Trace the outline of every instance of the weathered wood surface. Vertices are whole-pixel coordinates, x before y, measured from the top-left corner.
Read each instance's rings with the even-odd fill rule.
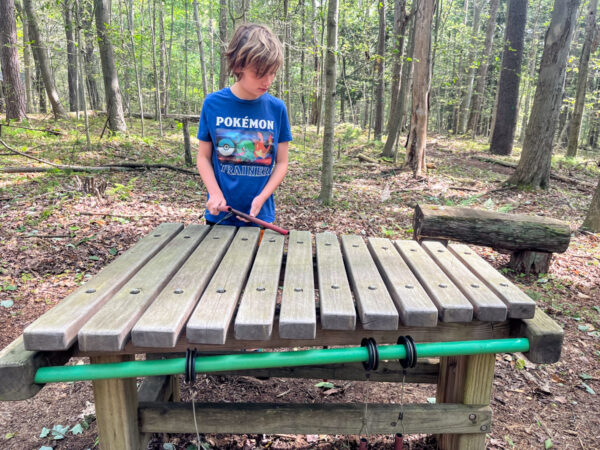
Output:
[[[245,376],[273,378],[296,378],[366,381],[366,373],[362,363],[349,363],[347,364],[339,364],[259,369],[239,371],[219,372],[219,375]],[[436,384],[438,379],[439,371],[439,364],[436,358],[419,359],[417,366],[406,371],[405,383]],[[403,377],[403,369],[397,360],[380,361],[378,370],[369,372],[369,381],[378,382],[401,382]]]
[[[122,349],[129,338],[131,330],[140,317],[155,298],[196,247],[207,231],[207,225],[190,225],[181,233],[174,238],[112,297],[81,329],[78,334],[79,347],[84,350],[97,351],[113,351]]]
[[[136,379],[132,378],[118,379],[96,380],[92,382],[94,394],[95,408],[98,427],[98,434],[103,450],[139,450],[141,437],[137,419],[138,401]],[[134,356],[125,356],[108,355],[92,357],[91,364],[116,363],[134,360]]]
[[[536,307],[534,317],[530,319],[525,319],[513,322],[512,336],[525,337],[529,339],[530,343],[530,351],[524,354],[531,362],[541,364],[549,364],[557,362],[560,358],[564,332],[560,325],[551,318],[540,309]]]
[[[359,322],[353,332],[338,330],[325,330],[318,324],[315,339],[284,339],[279,336],[277,320],[274,325],[272,338],[267,341],[261,341],[260,348],[305,347],[347,345],[360,345],[362,339],[366,337],[373,337],[380,344],[395,344],[399,335],[410,335],[418,342],[446,342],[467,340],[496,339],[509,337],[511,325],[510,321],[495,323],[474,321],[466,323],[438,322],[437,327],[400,327],[395,330],[365,330]],[[235,340],[234,333],[231,329],[224,344],[203,344],[201,350],[223,352],[256,348],[258,343],[254,340]],[[181,335],[175,347],[160,351],[171,353],[184,352],[191,346],[185,335]],[[129,354],[155,352],[155,348],[135,347],[131,341],[120,353]],[[95,353],[79,352],[76,356],[88,356]]]
[[[367,329],[394,329],[398,328],[399,315],[394,303],[387,290],[385,283],[380,275],[367,247],[360,236],[352,235],[343,235],[342,240],[342,247],[348,273],[355,296],[357,306],[363,327]]]
[[[452,404],[438,405],[405,404],[403,408],[403,421],[399,421],[400,408],[398,404],[369,404],[368,415],[364,416],[364,404],[316,404],[210,403],[196,403],[196,419],[201,433],[232,433],[237,434],[254,433],[277,434],[285,433],[302,434],[358,434],[365,431],[365,418],[368,431],[375,434],[392,434],[403,431],[407,434],[436,433],[481,433],[484,439],[486,434],[481,428],[490,428],[492,413],[490,406]],[[145,432],[195,433],[194,421],[191,403],[139,403],[140,429]]]
[[[236,231],[235,227],[225,226],[215,226],[207,235],[151,305],[132,329],[132,338],[134,345],[149,347],[173,347],[177,340],[188,318],[226,251]]]
[[[507,305],[509,318],[529,318],[533,317],[535,309],[535,302],[487,262],[465,244],[449,244],[448,249],[486,285],[490,289]]]
[[[507,307],[475,274],[462,264],[460,260],[443,245],[439,242],[435,241],[423,241],[422,246],[427,252],[436,262],[444,272],[467,298],[473,306],[474,310],[474,317],[476,320],[496,322],[505,320],[507,316]]]
[[[24,343],[23,336],[20,336],[0,351],[0,401],[19,400],[24,400],[33,397],[44,385],[34,383],[35,374],[40,367],[59,365],[65,364],[73,354],[73,350],[58,352],[43,352],[26,350]]]
[[[267,230],[264,234],[248,279],[242,299],[235,319],[234,330],[236,339],[263,340],[269,339],[272,334],[279,280],[283,255],[284,236],[269,230]]]
[[[469,301],[451,281],[448,277],[432,259],[428,255],[426,251],[415,241],[402,240],[398,240],[393,242],[400,253],[429,295],[432,300],[438,308],[439,319],[443,322],[468,322],[472,320],[473,316],[473,307]]]
[[[87,283],[65,298],[26,328],[23,334],[26,348],[34,350],[66,350],[74,343],[81,328],[131,277],[159,251],[184,227],[180,224],[166,223],[160,225],[91,279]]]
[[[381,238],[369,238],[368,245],[373,257],[400,314],[400,322],[406,326],[437,326],[438,310],[404,260],[400,255],[390,240]]]
[[[191,316],[187,324],[186,331],[187,338],[191,343],[224,344],[225,342],[231,320],[254,256],[260,234],[260,229],[256,227],[245,227],[238,230],[228,250]]]
[[[279,319],[279,337],[287,339],[314,339],[316,331],[316,309],[315,305],[313,267],[311,234],[306,231],[300,231],[292,230],[289,235],[287,258]]]
[[[495,248],[514,250],[527,250],[549,252],[564,252],[568,247],[570,239],[570,228],[567,223],[551,218],[518,214],[500,213],[469,208],[462,208],[433,205],[417,205],[415,209],[414,222],[414,237],[418,240],[429,238],[434,239],[449,239],[472,244],[489,246]]]
[[[345,268],[340,246],[336,235],[332,233],[318,233],[316,239],[317,278],[319,286],[320,318],[322,326],[326,329],[353,330],[356,325],[356,313],[353,298]]]

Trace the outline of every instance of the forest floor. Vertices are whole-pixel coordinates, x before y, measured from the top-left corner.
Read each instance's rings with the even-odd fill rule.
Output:
[[[320,186],[321,139],[314,128],[295,128],[288,175],[277,193],[278,223],[292,229],[411,239],[413,210],[416,203],[467,206],[505,212],[543,215],[568,221],[573,232],[567,252],[554,255],[549,273],[537,276],[515,273],[505,268],[507,257],[488,248],[473,247],[528,294],[566,331],[560,362],[552,365],[534,365],[519,354],[498,354],[492,403],[495,419],[486,443],[491,449],[532,448],[600,448],[600,291],[600,235],[579,230],[599,178],[598,154],[567,161],[558,151],[553,160],[553,173],[565,176],[567,181],[554,181],[547,191],[519,191],[502,189],[502,183],[513,169],[479,159],[488,156],[485,142],[431,135],[427,147],[428,177],[417,182],[402,166],[402,154],[397,162],[380,159],[381,143],[367,142],[367,135],[344,123],[336,131],[335,202],[329,208],[317,202]],[[199,222],[206,196],[199,177],[166,169],[79,175],[79,181],[92,176],[99,195],[84,195],[73,172],[0,174],[0,350],[20,335],[25,327],[162,222]],[[148,137],[140,138],[140,121],[129,122],[131,136],[98,139],[105,118],[92,116],[93,146],[86,148],[82,127],[73,120],[56,122],[31,118],[28,127],[58,129],[58,136],[39,131],[3,127],[1,138],[10,147],[56,164],[95,165],[126,162],[160,162],[183,167],[183,137],[176,123],[165,122],[165,136],[159,138],[155,123],[146,122],[146,129],[153,128]],[[82,449],[98,447],[92,390],[89,382],[48,384],[34,399],[0,403],[0,449]],[[334,382],[334,389],[315,386],[321,380],[259,379],[240,376],[201,376],[194,387],[182,387],[182,400],[211,401],[261,401],[310,403],[366,401],[385,403],[399,403],[401,383]],[[260,448],[357,448],[359,436],[303,435],[202,435],[201,448],[245,449]],[[195,449],[198,443],[195,435],[153,435],[149,449]],[[405,385],[404,401],[422,403],[435,397],[434,385]],[[0,146],[0,167],[47,166],[14,154]],[[410,448],[435,448],[435,439],[425,436],[406,436]],[[369,436],[370,448],[393,448],[393,436]],[[376,159],[376,163],[362,163],[357,158],[359,152]],[[519,149],[503,161],[518,162]],[[70,364],[86,362],[75,358]]]

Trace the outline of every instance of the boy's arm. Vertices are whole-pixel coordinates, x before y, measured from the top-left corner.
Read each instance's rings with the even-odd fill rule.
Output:
[[[288,166],[288,158],[289,142],[280,142],[277,147],[276,158],[276,163],[268,181],[261,193],[253,200],[249,214],[252,216],[257,216],[266,200],[270,197],[283,180],[287,172]]]
[[[211,159],[212,153],[212,142],[200,141],[197,158],[197,168],[202,180],[206,187],[209,194],[209,199],[205,207],[209,210],[210,214],[216,215],[220,214],[218,208],[222,206],[226,206],[226,201],[216,179]]]

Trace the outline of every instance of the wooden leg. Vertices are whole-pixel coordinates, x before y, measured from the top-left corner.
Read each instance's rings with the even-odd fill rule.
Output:
[[[138,402],[136,382],[135,378],[95,380],[93,386],[99,434],[100,445],[103,450],[138,450],[140,442],[140,436],[138,424]],[[96,364],[129,361],[133,360],[132,356],[107,355],[91,357],[91,363]]]
[[[440,358],[440,376],[438,384],[437,403],[460,403],[472,405],[490,405],[495,359],[495,354],[478,355]],[[485,436],[489,429],[481,429],[482,433],[472,434],[438,435],[438,441],[440,449],[485,449]]]

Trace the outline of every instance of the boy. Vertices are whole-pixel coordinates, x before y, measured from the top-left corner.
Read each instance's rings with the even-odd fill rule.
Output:
[[[244,24],[237,29],[232,38],[226,54],[229,71],[237,79],[232,86],[208,95],[203,104],[197,137],[200,141],[197,160],[197,168],[208,192],[205,215],[207,225],[218,223],[237,226],[254,225],[235,216],[224,219],[227,213],[218,211],[220,207],[229,206],[270,223],[276,220],[273,193],[285,177],[288,165],[288,145],[292,138],[286,108],[283,101],[271,96],[267,92],[283,60],[281,43],[268,27],[255,24]]]

